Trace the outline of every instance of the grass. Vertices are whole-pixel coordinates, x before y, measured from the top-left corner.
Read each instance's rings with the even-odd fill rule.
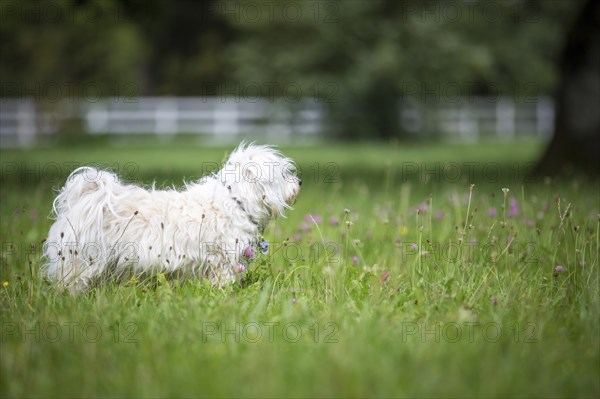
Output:
[[[599,397],[600,356],[598,255],[599,247],[599,184],[577,177],[568,180],[528,179],[526,173],[541,148],[537,143],[409,146],[347,145],[282,149],[300,165],[304,184],[296,209],[269,226],[270,253],[256,258],[241,284],[218,290],[199,280],[181,284],[158,277],[122,285],[108,284],[76,297],[56,291],[38,276],[39,248],[51,222],[47,217],[56,188],[75,165],[93,162],[117,169],[128,181],[180,186],[182,177],[196,178],[222,160],[227,148],[201,148],[193,143],[176,141],[167,144],[130,147],[103,142],[93,146],[51,147],[23,151],[2,149],[0,232],[2,247],[0,300],[2,331],[0,390],[3,397],[181,396],[240,397]]]

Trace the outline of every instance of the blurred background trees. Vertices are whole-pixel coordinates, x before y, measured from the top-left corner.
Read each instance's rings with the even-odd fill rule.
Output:
[[[291,89],[326,106],[331,136],[344,139],[405,139],[409,136],[400,125],[398,115],[407,101],[438,102],[440,95],[455,98],[481,94],[496,98],[499,94],[512,96],[518,102],[556,93],[559,76],[559,59],[566,42],[567,32],[584,5],[582,1],[501,1],[497,2],[397,1],[297,1],[93,0],[3,0],[0,4],[0,74],[2,96],[15,96],[34,84],[57,83],[71,87],[75,95],[88,82],[108,96],[126,90],[131,95],[183,96],[230,92],[241,84],[256,84],[276,96],[287,95],[282,91]]]
[[[139,85],[140,95],[197,95],[209,84],[231,84],[235,82],[294,82],[302,85],[304,94],[315,94],[339,103],[335,111],[352,116],[354,108],[370,107],[385,120],[385,112],[372,105],[394,103],[404,89],[423,83],[434,89],[436,84],[451,82],[468,83],[477,94],[489,91],[489,84],[502,86],[503,93],[511,94],[517,84],[536,83],[538,93],[550,93],[555,89],[557,73],[556,62],[568,25],[581,7],[578,1],[529,1],[479,2],[354,1],[296,2],[161,0],[132,1],[88,0],[58,0],[50,2],[31,0],[3,0],[1,4],[0,47],[1,52],[0,71],[3,82],[93,82],[106,84],[108,88],[120,82],[134,82]],[[365,120],[367,131],[362,134],[394,135],[394,129],[376,129]],[[326,89],[326,83],[335,83],[336,88]]]
[[[92,83],[101,87],[103,93],[109,93],[116,87],[122,86],[130,82],[141,82],[148,58],[150,45],[145,39],[139,26],[126,22],[121,18],[117,17],[119,8],[117,3],[110,1],[103,1],[91,3],[62,0],[49,2],[9,0],[0,2],[1,21],[0,28],[0,73],[3,89],[2,96],[20,94],[18,88],[23,87],[32,88],[36,85],[71,83],[74,91],[87,83]]]
[[[275,23],[254,23],[246,19],[236,26],[241,35],[230,47],[235,75],[240,80],[290,80],[304,83],[305,92],[312,93],[311,84],[331,82],[337,91],[330,102],[326,96],[333,93],[326,91],[319,93],[329,105],[338,136],[352,137],[387,138],[402,136],[402,131],[397,124],[400,101],[414,95],[421,100],[439,102],[439,96],[495,95],[499,92],[506,95],[516,95],[518,102],[528,97],[553,92],[556,82],[555,62],[570,15],[578,7],[576,2],[511,2],[470,3],[457,2],[350,1],[326,4],[318,8],[311,2],[301,3],[303,19],[292,23],[294,17],[285,18],[285,10],[275,14]],[[261,13],[266,14],[268,10],[264,6]]]

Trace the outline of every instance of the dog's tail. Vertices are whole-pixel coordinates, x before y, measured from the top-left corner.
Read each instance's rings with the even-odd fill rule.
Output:
[[[69,214],[77,208],[80,210],[101,210],[105,206],[107,209],[116,214],[112,206],[112,200],[121,185],[119,179],[114,173],[90,167],[80,167],[72,172],[67,179],[65,186],[61,189],[59,195],[54,199],[52,213],[54,218]],[[85,217],[78,211],[80,220]],[[95,217],[91,217],[87,220],[99,220]]]
[[[98,257],[102,255],[104,246],[104,239],[102,229],[108,211],[116,215],[113,205],[115,201],[124,187],[114,173],[89,167],[81,167],[72,172],[53,203],[52,216],[56,221],[51,227],[46,241],[44,245],[44,260],[41,269],[43,275],[66,286],[79,281],[84,281],[84,276],[93,274],[95,265]],[[83,256],[80,244],[87,244],[87,252],[94,254]],[[91,255],[96,261],[92,261]]]

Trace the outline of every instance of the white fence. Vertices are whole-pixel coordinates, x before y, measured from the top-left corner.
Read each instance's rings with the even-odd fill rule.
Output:
[[[28,146],[39,138],[72,129],[90,134],[153,134],[167,136],[179,133],[189,133],[201,135],[220,141],[230,141],[245,138],[266,137],[278,140],[295,137],[318,138],[325,133],[326,127],[324,104],[308,100],[294,103],[262,100],[253,103],[218,97],[144,97],[127,102],[108,99],[92,102],[70,100],[53,103],[44,103],[25,98],[0,98],[0,137],[2,146]],[[502,98],[494,102],[487,101],[483,98],[475,98],[470,102],[428,104],[404,102],[399,110],[400,123],[403,129],[416,135],[452,140],[469,141],[487,137],[506,139],[525,136],[535,136],[546,139],[550,137],[553,130],[554,108],[552,99],[542,97],[527,103],[517,103],[508,98]]]
[[[402,127],[407,131],[420,135],[437,137],[443,139],[461,141],[474,141],[483,138],[512,139],[519,137],[536,137],[546,141],[551,138],[554,128],[554,103],[550,97],[541,97],[528,102],[516,102],[510,97],[500,98],[496,101],[490,101],[482,97],[475,97],[473,101],[465,102],[427,104],[415,103],[406,104],[400,112],[400,119]]]

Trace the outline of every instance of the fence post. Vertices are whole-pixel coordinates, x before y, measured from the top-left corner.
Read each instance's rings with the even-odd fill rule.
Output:
[[[554,126],[554,109],[552,101],[547,97],[540,97],[536,105],[536,129],[538,137],[545,140],[549,140],[553,134]]]
[[[236,101],[229,98],[225,101],[216,101],[213,113],[214,122],[213,123],[213,133],[217,139],[220,136],[236,136],[239,132],[239,121],[240,113]]]
[[[504,98],[500,98],[496,105],[495,111],[496,125],[496,133],[499,138],[510,139],[514,138],[515,134],[515,108],[513,103],[508,101]]]
[[[177,98],[172,98],[168,97],[159,99],[155,105],[154,117],[155,127],[155,134],[160,135],[167,134],[171,135],[176,133],[178,129],[178,102]]]
[[[458,129],[460,134],[461,138],[466,141],[474,141],[478,139],[479,135],[479,124],[477,119],[477,115],[470,110],[466,107],[462,106],[459,111]]]
[[[38,118],[34,101],[30,98],[28,98],[23,101],[20,101],[17,109],[17,137],[20,146],[30,146],[34,142],[37,132],[36,123]]]
[[[98,133],[111,133],[109,121],[109,112],[107,109],[107,105],[106,101],[102,100],[95,103],[90,107],[85,107],[85,112],[83,116],[88,131],[93,134]]]

